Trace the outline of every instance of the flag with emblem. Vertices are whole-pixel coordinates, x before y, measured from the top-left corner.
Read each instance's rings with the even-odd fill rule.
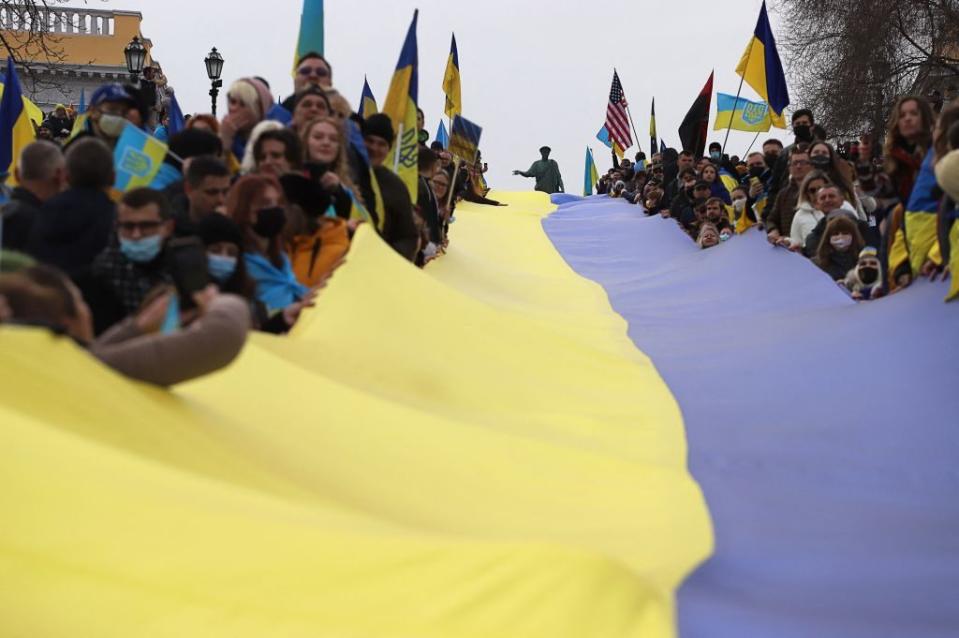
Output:
[[[453,120],[449,146],[450,152],[455,156],[470,162],[474,162],[477,154],[482,128],[466,119],[461,116],[457,115]]]
[[[155,180],[165,167],[164,162],[168,149],[166,145],[132,124],[127,124],[116,145],[114,152],[114,163],[116,178],[114,187],[117,191],[124,192],[140,187],[157,187]],[[177,172],[171,167],[162,173],[172,175],[171,171]]]

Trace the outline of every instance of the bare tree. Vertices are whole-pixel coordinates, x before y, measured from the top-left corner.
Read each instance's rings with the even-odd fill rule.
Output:
[[[848,136],[870,129],[882,136],[887,115],[897,96],[914,91],[920,79],[931,75],[959,77],[959,0],[779,0],[777,7],[783,18],[779,37],[792,84],[797,95],[794,103],[810,107],[831,136]]]
[[[65,58],[61,38],[57,32],[58,9],[63,8],[69,0],[0,0],[0,55],[13,58],[23,82],[34,91],[45,88],[60,88],[55,80],[49,79],[57,76],[45,72],[64,62]]]

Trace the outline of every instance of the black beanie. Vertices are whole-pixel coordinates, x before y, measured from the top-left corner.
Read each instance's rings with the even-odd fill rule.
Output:
[[[364,120],[362,127],[362,132],[364,137],[372,136],[379,137],[385,140],[392,146],[395,134],[390,117],[382,113],[378,113],[370,116]]]
[[[210,131],[197,128],[183,130],[171,136],[168,146],[170,151],[183,159],[205,155],[221,155],[223,150],[222,142],[218,136]]]
[[[218,213],[212,213],[203,217],[196,226],[196,233],[202,241],[207,246],[220,242],[226,242],[236,244],[242,248],[244,244],[243,237],[240,227],[230,218],[225,215]]]

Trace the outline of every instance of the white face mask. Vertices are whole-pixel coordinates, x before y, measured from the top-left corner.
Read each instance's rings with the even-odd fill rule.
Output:
[[[838,250],[846,250],[852,245],[852,236],[845,234],[838,234],[832,236],[830,239],[831,246]]]
[[[734,209],[739,210],[743,210],[745,207],[747,199],[739,198],[733,200],[733,205]]]
[[[127,123],[126,119],[117,115],[104,113],[100,117],[98,121],[99,128],[104,135],[111,138],[118,138],[122,133]]]

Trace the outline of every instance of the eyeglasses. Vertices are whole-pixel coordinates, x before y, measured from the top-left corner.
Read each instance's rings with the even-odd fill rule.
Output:
[[[325,67],[319,66],[308,66],[306,67],[300,67],[297,71],[298,75],[306,77],[313,75],[317,77],[329,77],[329,71]]]
[[[808,165],[811,163],[807,160],[795,159],[797,160],[792,160],[791,165],[792,166],[799,166]]]
[[[138,230],[144,235],[150,234],[158,230],[162,223],[161,221],[152,221],[128,222],[117,222],[117,228],[125,234],[132,234]]]

